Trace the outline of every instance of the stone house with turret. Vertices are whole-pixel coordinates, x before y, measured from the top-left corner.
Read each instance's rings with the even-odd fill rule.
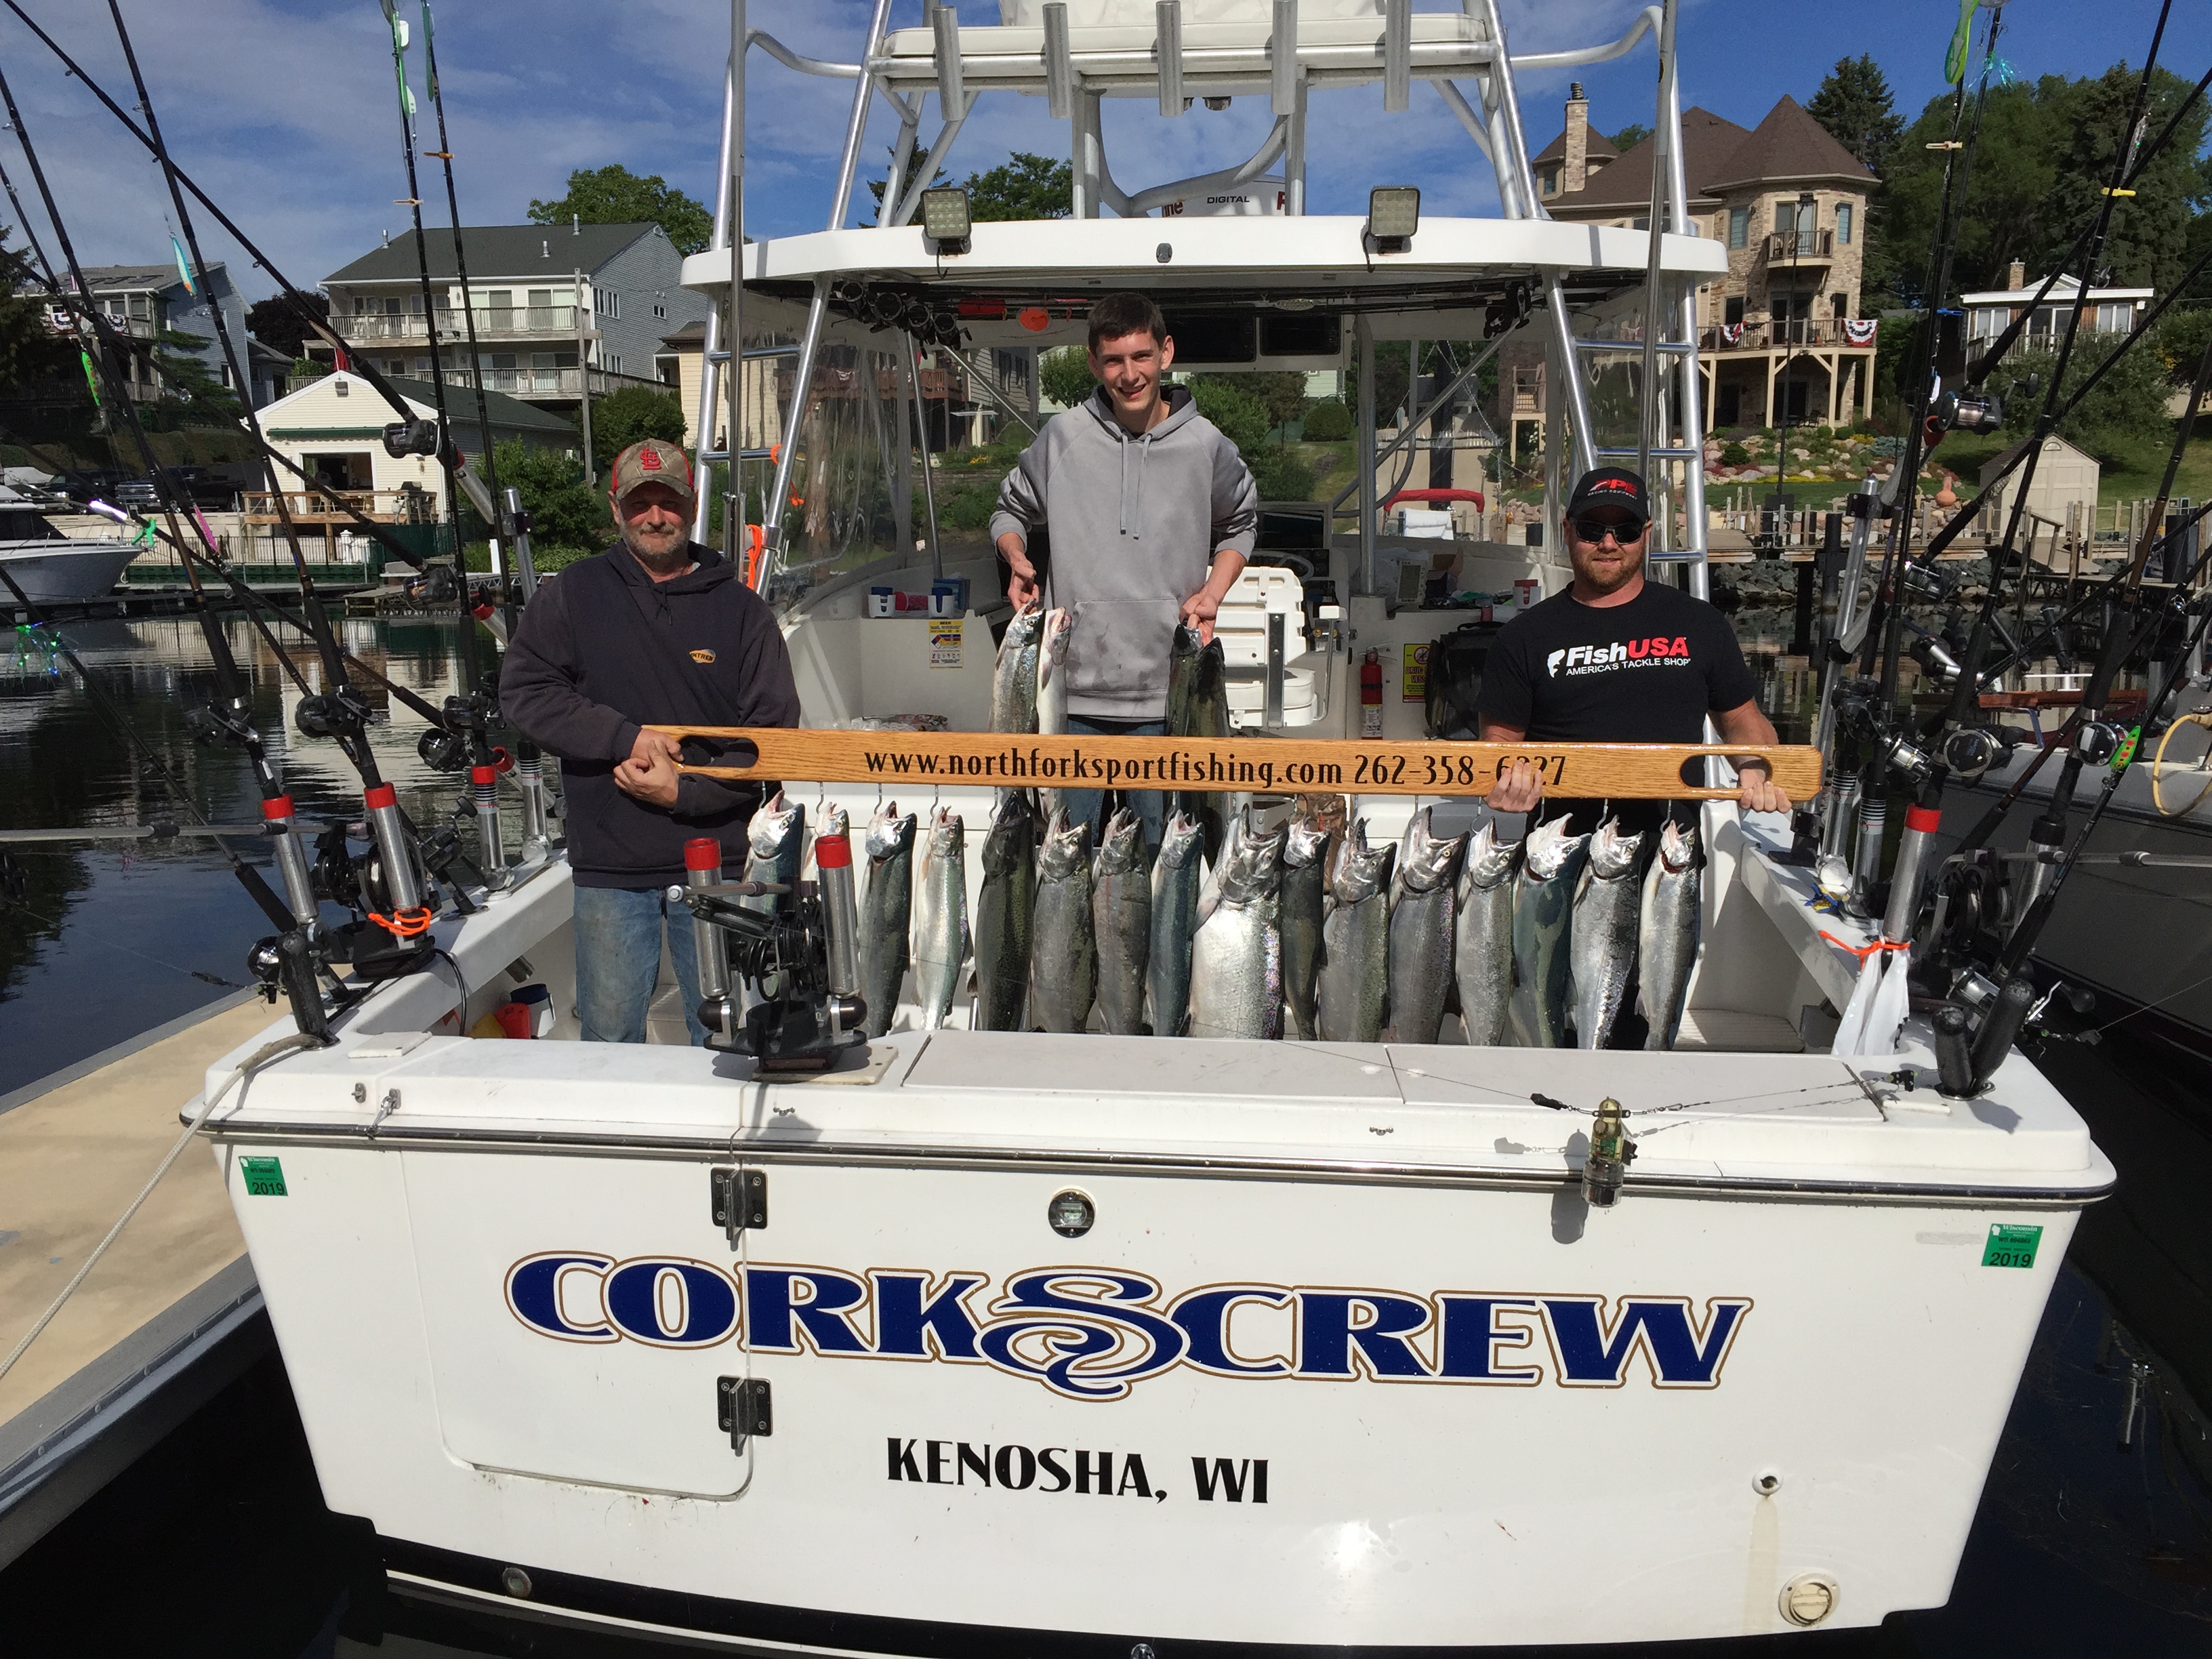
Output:
[[[1699,290],[1700,350],[1708,430],[1853,421],[1871,413],[1875,323],[1860,313],[1867,206],[1875,178],[1794,100],[1785,95],[1754,130],[1694,106],[1682,115],[1683,157],[1691,229],[1722,240],[1729,250],[1729,275]],[[1654,143],[1648,136],[1623,152],[1589,126],[1588,102],[1578,82],[1565,104],[1565,131],[1532,161],[1542,206],[1558,220],[1640,228],[1648,227]]]

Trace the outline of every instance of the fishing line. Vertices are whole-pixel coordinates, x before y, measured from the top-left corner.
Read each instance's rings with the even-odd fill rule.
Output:
[[[199,969],[191,969],[93,932],[82,934],[82,938],[104,947],[128,954],[185,975],[229,989],[252,988]],[[58,934],[65,931],[65,921],[46,915],[23,901],[12,899],[0,892],[0,903],[10,906]]]

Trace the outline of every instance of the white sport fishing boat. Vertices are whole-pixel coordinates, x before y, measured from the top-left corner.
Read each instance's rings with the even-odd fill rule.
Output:
[[[947,1029],[921,1030],[911,980],[890,1032],[811,1077],[673,1040],[621,1048],[574,1039],[570,876],[556,851],[433,927],[444,957],[334,1017],[331,1047],[227,1057],[194,1103],[228,1180],[331,1508],[374,1524],[396,1593],[474,1610],[715,1646],[867,1654],[1436,1651],[1862,1627],[1946,1599],[2043,1305],[2079,1214],[2114,1178],[2078,1116],[2023,1056],[1990,1055],[1985,1087],[1946,1097],[1923,1021],[1880,1060],[1808,1049],[1806,1011],[1849,1000],[1869,933],[1817,908],[1809,873],[1777,860],[1784,836],[1707,804],[1701,940],[1674,1052],[1182,1039],[968,1030],[964,986]],[[788,319],[797,362],[772,489],[783,502],[804,451],[807,527],[769,525],[760,584],[780,602],[824,781],[785,785],[807,812],[953,810],[968,825],[971,916],[994,779],[949,758],[990,724],[990,605],[945,617],[870,616],[870,588],[997,591],[988,556],[854,556],[828,463],[843,430],[884,459],[899,548],[908,547],[906,440],[912,331],[1005,349],[1079,340],[1087,293],[1139,286],[1183,317],[1242,316],[1209,337],[1215,367],[1340,366],[1355,340],[1453,340],[1467,358],[1534,315],[1567,417],[1552,422],[1550,526],[1568,469],[1647,447],[1674,568],[1704,581],[1692,297],[1726,252],[1687,234],[1679,159],[1657,170],[1656,235],[1549,222],[1535,206],[1512,71],[1621,55],[1656,33],[1664,153],[1680,155],[1670,21],[1655,9],[1621,40],[1580,52],[1511,59],[1492,3],[1416,14],[1400,1],[1008,3],[1003,26],[889,30],[881,0],[858,64],[783,62],[858,81],[831,222],[842,223],[874,98],[901,109],[902,160],[927,91],[949,114],[933,165],[981,93],[1042,95],[1073,128],[1078,216],[1055,223],[912,225],[922,180],[887,191],[888,225],[752,242],[741,324],[714,326],[745,342]],[[1254,573],[1224,623],[1249,692],[1229,742],[1258,793],[1291,781],[1346,793],[1377,841],[1398,835],[1419,797],[1474,811],[1473,746],[1359,741],[1359,659],[1457,621],[1387,605],[1372,374],[1361,375],[1359,532]],[[1378,82],[1394,111],[1417,79],[1441,92],[1496,169],[1503,217],[1363,219],[1304,214],[1309,89]],[[1273,132],[1245,167],[1125,194],[1105,166],[1100,99],[1269,99]],[[550,988],[551,1041],[465,1036],[523,979]],[[1601,431],[1586,387],[1603,360],[1655,393],[1644,431]],[[1146,206],[1257,185],[1280,215],[1153,220]],[[1481,586],[1561,580],[1534,549],[1465,550]],[[725,190],[716,241],[685,279],[725,301],[743,213]]]
[[[0,582],[0,605],[14,604],[20,609],[22,599],[34,605],[98,599],[111,593],[141,548],[136,543],[121,538],[72,538],[55,527],[46,515],[51,512],[75,510],[66,502],[41,499],[9,486],[0,486],[0,567],[21,591],[21,599],[4,582]]]

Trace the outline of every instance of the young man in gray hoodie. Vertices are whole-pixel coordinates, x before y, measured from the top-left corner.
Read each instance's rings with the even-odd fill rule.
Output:
[[[1159,308],[1146,295],[1126,292],[1103,296],[1090,311],[1088,365],[1099,385],[1088,399],[1051,420],[1004,481],[990,529],[1012,572],[1008,597],[1019,607],[1037,596],[1074,614],[1068,653],[1070,732],[1101,735],[1163,735],[1175,628],[1187,619],[1210,641],[1216,611],[1253,550],[1257,518],[1257,489],[1233,443],[1199,413],[1188,389],[1163,384],[1175,352]],[[1072,821],[1090,821],[1097,845],[1101,792],[1070,790],[1063,797]],[[1130,797],[1152,843],[1160,838],[1162,796],[1143,791]],[[1048,526],[1051,553],[1042,570],[1026,555],[1030,532]]]

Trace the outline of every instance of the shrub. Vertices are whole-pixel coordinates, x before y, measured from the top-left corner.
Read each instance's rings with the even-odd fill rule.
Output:
[[[1751,453],[1741,442],[1730,441],[1723,449],[1719,459],[1722,465],[1733,467],[1749,465],[1752,459]]]
[[[1304,434],[1305,441],[1317,442],[1338,441],[1351,439],[1355,432],[1352,411],[1340,401],[1332,399],[1316,403],[1304,414]]]
[[[607,471],[623,449],[649,438],[683,446],[687,427],[678,398],[673,391],[661,392],[641,386],[630,386],[592,401],[592,453],[601,472]]]

